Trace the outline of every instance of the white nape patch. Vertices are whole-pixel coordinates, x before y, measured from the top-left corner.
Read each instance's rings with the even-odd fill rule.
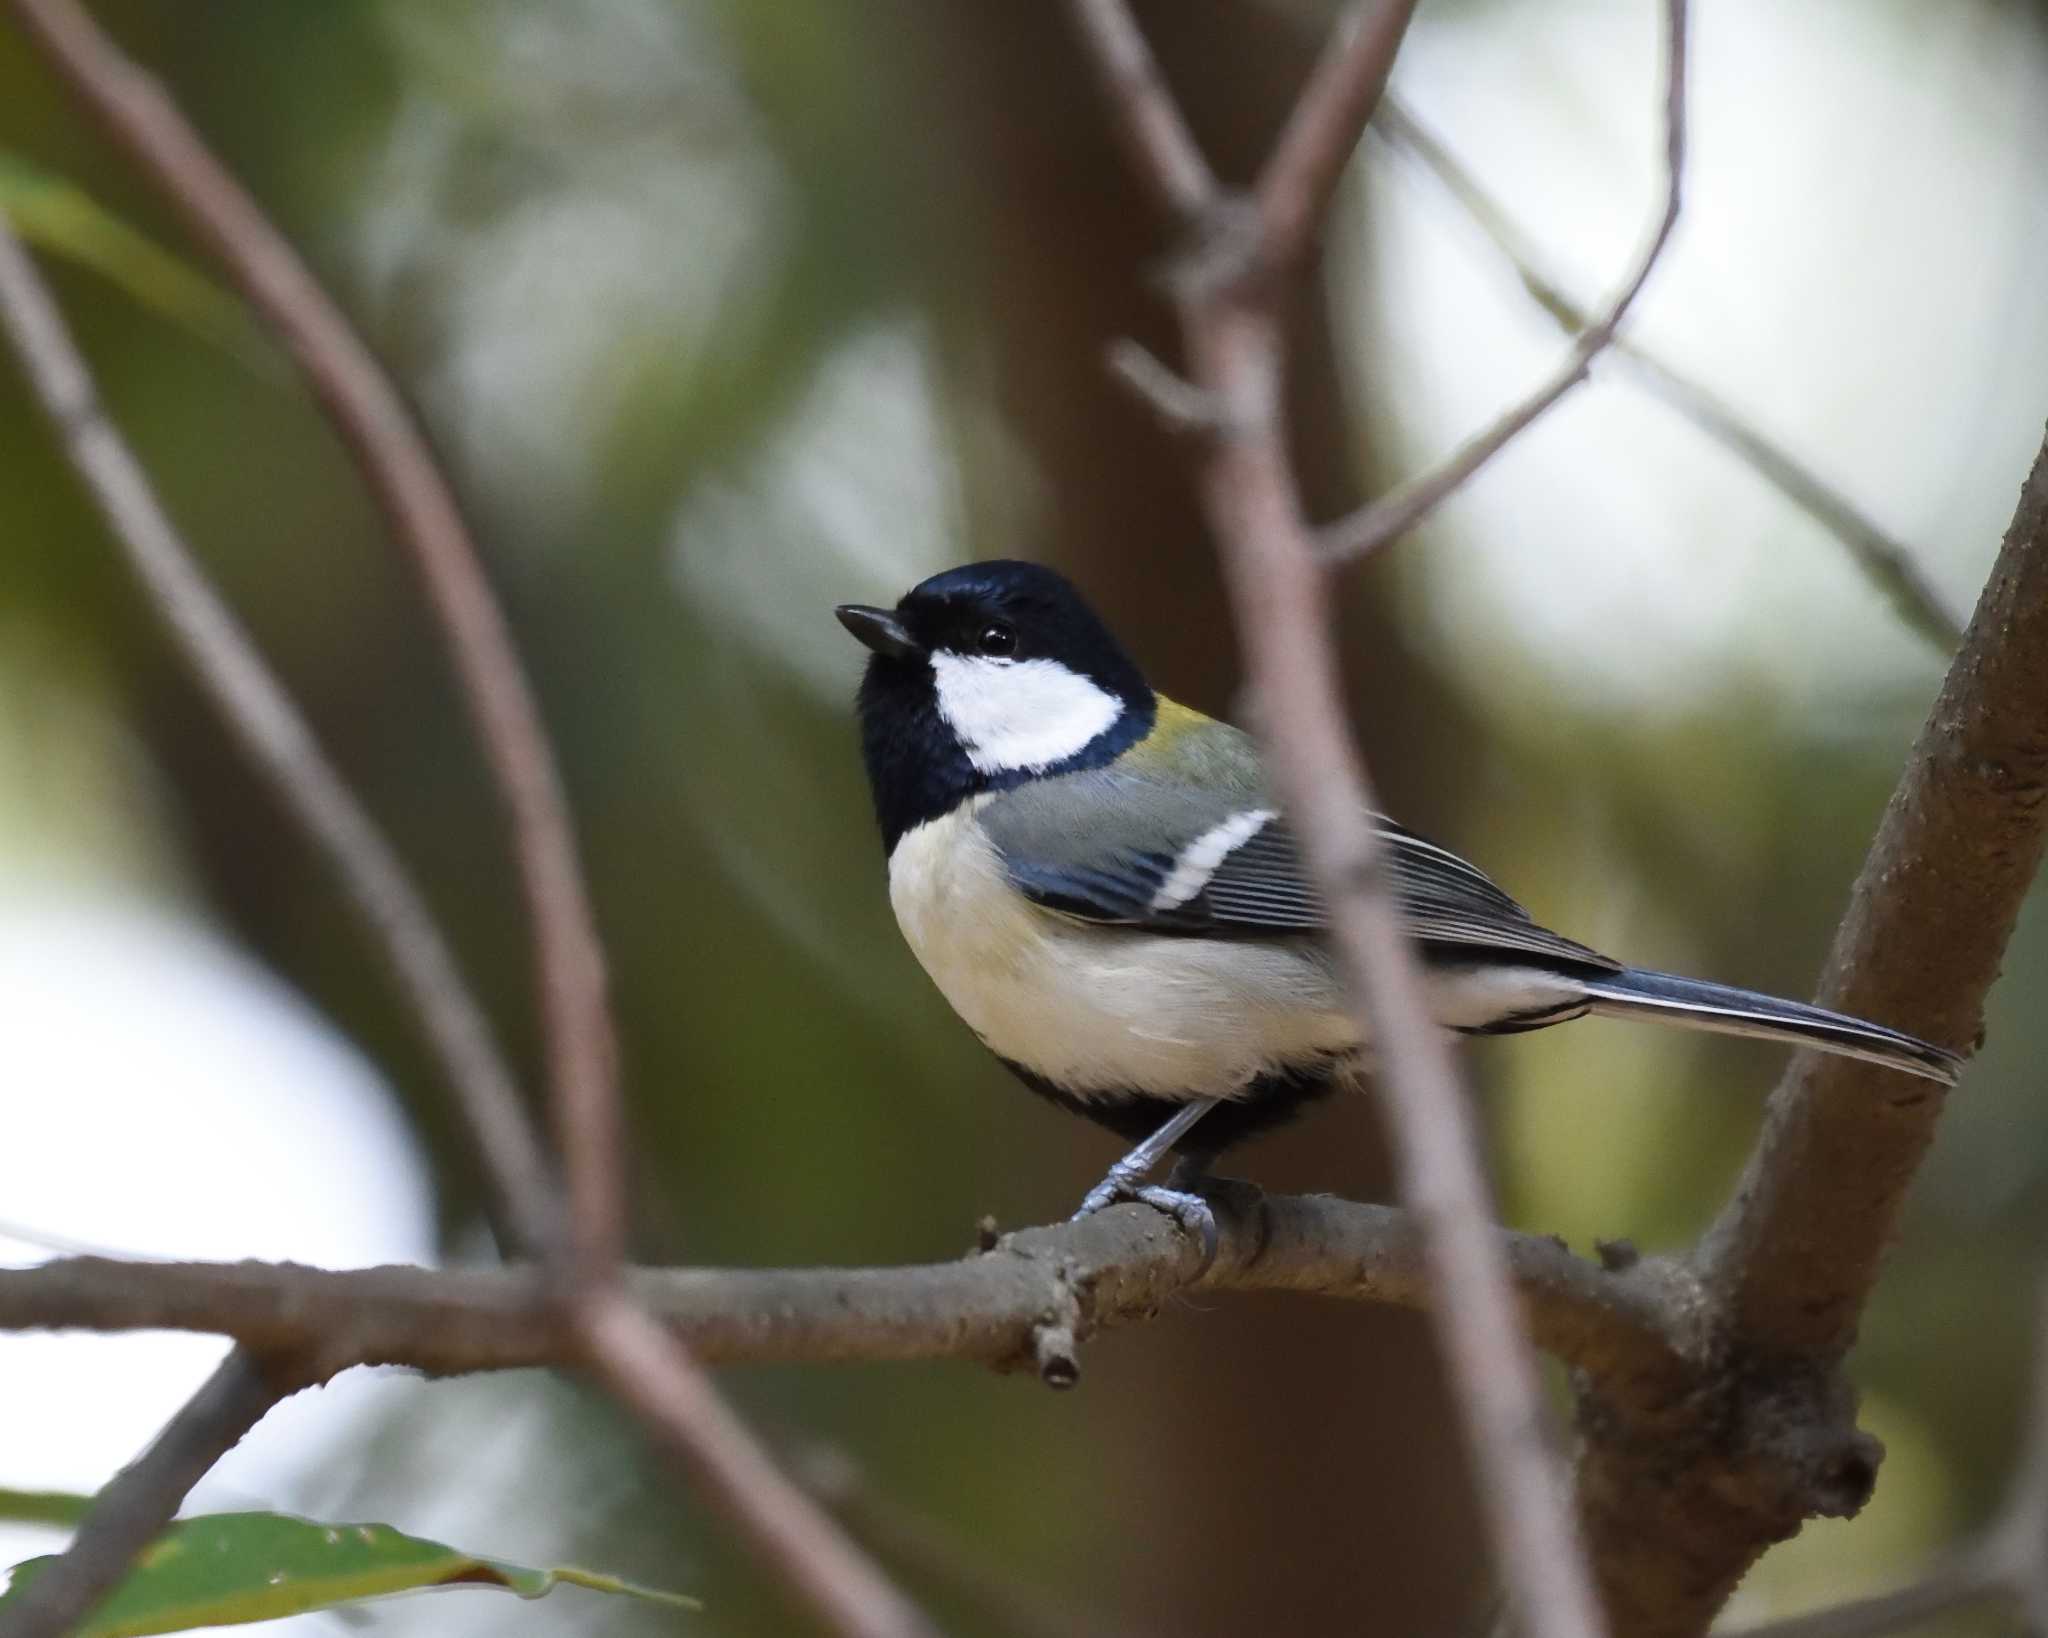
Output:
[[[940,652],[931,655],[939,711],[960,741],[973,767],[985,774],[1041,770],[1080,752],[1116,721],[1123,712],[1123,700],[1061,663],[1046,659],[1018,660]]]
[[[1199,894],[1230,854],[1250,840],[1277,816],[1275,810],[1260,808],[1238,813],[1201,834],[1183,850],[1169,875],[1150,901],[1150,910],[1161,911],[1176,908]]]

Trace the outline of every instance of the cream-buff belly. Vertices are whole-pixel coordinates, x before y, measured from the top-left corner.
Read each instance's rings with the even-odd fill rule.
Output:
[[[1213,939],[1088,924],[1035,906],[1009,884],[999,856],[975,816],[985,797],[904,834],[889,858],[890,896],[899,927],[922,966],[962,1019],[998,1054],[1076,1094],[1138,1092],[1174,1096],[1238,1096],[1263,1072],[1361,1051],[1330,957],[1312,940]],[[1571,982],[1538,969],[1492,967],[1439,969],[1428,976],[1432,1017],[1450,1029],[1482,1027],[1509,1013],[1540,1008],[1567,997]]]
[[[1358,1041],[1327,958],[1309,941],[1212,940],[1090,925],[1034,906],[1009,884],[996,852],[973,815],[978,802],[905,834],[890,857],[891,900],[899,925],[920,963],[959,1015],[993,1051],[1074,1092],[1234,1096],[1262,1071],[1349,1051]]]

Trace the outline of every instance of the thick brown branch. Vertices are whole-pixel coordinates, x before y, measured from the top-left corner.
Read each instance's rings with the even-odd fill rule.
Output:
[[[1966,1051],[1981,1039],[1983,1004],[2048,840],[2048,444],[2044,442],[1964,639],[1857,880],[1819,988],[1821,1002]],[[1750,1348],[1767,1355],[1807,1356],[1832,1366],[1848,1349],[1911,1180],[1945,1104],[1930,1082],[1905,1084],[1851,1060],[1801,1058],[1772,1100],[1767,1130],[1737,1194],[1702,1248],[1701,1271]]]
[[[1323,531],[1323,551],[1332,561],[1364,557],[1404,535],[1586,377],[1594,360],[1610,344],[1664,252],[1681,213],[1684,164],[1688,0],[1667,0],[1667,68],[1664,98],[1665,189],[1659,219],[1635,266],[1599,319],[1582,330],[1559,369],[1520,403],[1512,407],[1433,470],[1403,484]]]
[[[1756,1557],[1813,1513],[1852,1513],[1868,1493],[1879,1452],[1853,1428],[1853,1400],[1838,1373],[1945,1101],[1937,1089],[1844,1060],[1800,1057],[1772,1099],[1764,1133],[1734,1197],[1703,1243],[1695,1262],[1731,1366],[1722,1383],[1673,1417],[1669,1406],[1629,1405],[1594,1389],[1580,1469],[1582,1508],[1607,1597],[1622,1629],[1651,1638],[1698,1635]],[[1822,1002],[1962,1049],[1977,1041],[1983,1004],[2048,838],[2048,443],[2043,444],[1972,622],[1854,888],[1821,987]]]
[[[142,1549],[170,1522],[190,1490],[275,1404],[312,1381],[305,1375],[269,1364],[237,1346],[136,1461],[125,1468],[101,1490],[79,1524],[71,1545],[12,1600],[0,1618],[0,1638],[62,1638],[119,1584]]]
[[[2048,1539],[2048,1290],[2043,1290],[2037,1313],[2032,1395],[2019,1459],[2004,1505],[1993,1522],[1972,1540],[1942,1557],[1932,1569],[1914,1581],[1893,1591],[1731,1634],[1729,1638],[1874,1638],[1907,1630],[1926,1619],[1958,1607],[1997,1599],[2017,1608],[2033,1634],[2048,1629],[2048,1557],[2042,1550]]]
[[[103,410],[93,378],[35,264],[0,215],[0,318],[67,450],[153,606],[227,726],[332,869],[348,898],[378,941],[453,1091],[484,1166],[501,1234],[512,1247],[536,1254],[554,1239],[553,1185],[512,1076],[486,1018],[428,908],[391,845],[321,749],[310,728],[173,524],[134,453]]]
[[[1205,1274],[1189,1241],[1148,1207],[1122,1206],[1083,1221],[1010,1234],[992,1251],[953,1262],[885,1268],[778,1270],[640,1269],[630,1275],[631,1291],[706,1364],[943,1360],[1022,1366],[1033,1358],[1033,1334],[1073,1305],[1083,1334],[1150,1318],[1182,1290],[1273,1290],[1419,1308],[1432,1300],[1419,1229],[1406,1211],[1321,1197],[1281,1197],[1229,1190],[1219,1195],[1220,1255]],[[227,1335],[264,1352],[310,1353],[328,1371],[359,1363],[406,1365],[437,1375],[562,1364],[574,1351],[534,1301],[540,1279],[534,1270],[320,1269],[274,1264],[150,1263],[85,1257],[0,1272],[0,1331],[169,1329]],[[1696,1290],[1675,1266],[1649,1261],[1621,1274],[1607,1272],[1540,1236],[1498,1234],[1535,1340],[1567,1363],[1658,1391],[1677,1391],[1699,1347]]]

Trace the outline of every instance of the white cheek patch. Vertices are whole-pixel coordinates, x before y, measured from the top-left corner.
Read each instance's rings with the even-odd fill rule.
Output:
[[[957,737],[974,768],[985,774],[1041,770],[1080,752],[1118,720],[1124,710],[1122,699],[1060,663],[1048,659],[1014,660],[940,652],[931,655],[939,711]]]
[[[1277,816],[1273,809],[1253,809],[1234,815],[1203,833],[1184,849],[1172,870],[1149,903],[1154,912],[1177,908],[1200,894],[1229,855],[1252,838]]]

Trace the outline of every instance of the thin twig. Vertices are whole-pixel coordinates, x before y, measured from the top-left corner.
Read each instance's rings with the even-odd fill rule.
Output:
[[[141,1455],[102,1488],[79,1523],[69,1547],[17,1593],[0,1616],[0,1638],[60,1638],[71,1631],[120,1583],[138,1554],[171,1522],[189,1491],[279,1401],[311,1383],[310,1378],[270,1365],[238,1346]]]
[[[2003,1595],[2007,1591],[1995,1569],[1980,1557],[1966,1557],[1947,1562],[1927,1575],[1896,1591],[1833,1605],[1802,1615],[1730,1632],[1724,1638],[1881,1638],[1955,1609]]]
[[[1415,0],[1362,1],[1349,7],[1336,24],[1260,175],[1257,190],[1261,253],[1275,270],[1305,265],[1326,222],[1338,183],[1382,94],[1415,7]]]
[[[1070,1295],[1083,1342],[1099,1330],[1147,1322],[1184,1290],[1274,1292],[1421,1309],[1442,1297],[1425,1263],[1422,1232],[1411,1212],[1327,1197],[1262,1196],[1242,1207],[1231,1190],[1217,1198],[1218,1258],[1204,1271],[1199,1250],[1147,1208],[1125,1205],[1086,1219],[1007,1235],[991,1251],[938,1264],[838,1269],[632,1269],[627,1280],[633,1295],[706,1365],[944,1360],[1020,1367],[1031,1358],[1033,1334]],[[524,1270],[391,1267],[336,1271],[281,1264],[153,1262],[76,1258],[0,1271],[0,1330],[183,1331],[229,1336],[260,1351],[313,1355],[329,1373],[355,1364],[402,1365],[433,1375],[560,1365],[578,1358],[556,1324],[533,1304],[534,1278]],[[1698,1290],[1681,1267],[1647,1258],[1624,1273],[1609,1272],[1541,1236],[1495,1231],[1535,1341],[1562,1361],[1610,1383],[1669,1398],[1684,1391],[1709,1342],[1698,1323]]]
[[[1129,148],[1135,174],[1154,189],[1164,210],[1184,222],[1197,222],[1215,203],[1221,191],[1145,38],[1123,0],[1074,0],[1074,8],[1092,63],[1102,79],[1108,96],[1123,116],[1118,132]]]
[[[560,1315],[584,1343],[588,1363],[673,1446],[690,1453],[693,1467],[754,1549],[809,1600],[813,1611],[836,1631],[873,1638],[922,1632],[923,1624],[827,1516],[772,1464],[683,1351],[630,1312],[619,1281],[626,1240],[626,1189],[615,1033],[599,942],[554,752],[520,660],[452,491],[391,380],[310,270],[184,117],[168,93],[123,53],[74,0],[13,0],[17,14],[72,88],[183,213],[260,315],[284,340],[419,570],[510,823],[532,930],[553,1116],[567,1185],[567,1231],[552,1262]]]
[[[1534,391],[1434,469],[1403,484],[1322,531],[1322,552],[1331,561],[1353,560],[1370,554],[1406,533],[1587,376],[1594,359],[1609,345],[1656,266],[1681,214],[1686,124],[1687,0],[1666,0],[1667,61],[1663,102],[1665,183],[1661,213],[1649,240],[1622,287],[1598,320],[1582,329],[1560,368]]]
[[[1081,1607],[1022,1574],[1007,1570],[986,1556],[983,1547],[943,1520],[910,1505],[876,1484],[850,1452],[835,1446],[814,1446],[794,1452],[793,1465],[809,1491],[880,1555],[951,1589],[972,1608],[975,1631],[1018,1638],[1144,1638],[1147,1629],[1125,1617],[1109,1617]]]
[[[638,1416],[698,1479],[702,1490],[729,1523],[755,1541],[764,1558],[781,1569],[793,1590],[850,1638],[936,1638],[936,1631],[918,1609],[776,1464],[672,1335],[615,1284],[600,1297],[588,1318],[590,1361],[611,1393]]]
[[[1444,1036],[1429,1018],[1416,956],[1403,933],[1382,871],[1370,784],[1345,719],[1325,582],[1294,489],[1275,411],[1280,328],[1272,319],[1227,315],[1198,349],[1205,383],[1235,393],[1232,416],[1243,425],[1265,401],[1262,432],[1222,443],[1202,474],[1205,499],[1218,538],[1271,773],[1329,911],[1329,927],[1381,1067],[1380,1083],[1403,1199],[1416,1214],[1440,1300],[1433,1309],[1498,1562],[1518,1613],[1535,1638],[1591,1638],[1603,1630],[1585,1562],[1571,1529],[1561,1466],[1546,1442],[1537,1375],[1510,1294],[1467,1100]]]
[[[413,558],[449,643],[458,677],[508,813],[534,935],[551,1084],[572,1200],[624,1201],[613,1086],[615,1059],[601,954],[575,854],[571,822],[537,705],[455,498],[395,387],[319,282],[239,183],[227,172],[161,86],[118,48],[75,0],[13,0],[15,12],[67,83],[193,226],[255,309],[285,342],[322,407],[351,450],[396,535]],[[571,1222],[578,1255],[608,1266],[623,1249],[623,1210]]]
[[[1866,577],[1891,603],[1906,625],[1946,656],[1961,642],[1962,622],[1924,572],[1912,549],[1883,530],[1860,507],[1694,378],[1681,371],[1640,342],[1618,335],[1610,344],[1610,356],[1625,365],[1637,383],[1740,458],[1841,542]],[[1568,337],[1583,333],[1589,316],[1542,267],[1505,209],[1432,131],[1392,97],[1381,102],[1372,128],[1394,147],[1419,162],[1510,264],[1526,292]]]
[[[1378,1061],[1403,1195],[1414,1211],[1440,1301],[1432,1310],[1446,1353],[1495,1553],[1521,1619],[1536,1638],[1591,1638],[1603,1629],[1586,1563],[1574,1538],[1560,1467],[1545,1439],[1536,1370],[1518,1319],[1465,1101],[1446,1040],[1427,1016],[1419,968],[1379,868],[1369,780],[1346,720],[1319,545],[1304,515],[1284,428],[1285,305],[1297,280],[1271,276],[1300,264],[1313,246],[1343,165],[1360,140],[1411,14],[1405,0],[1354,11],[1323,57],[1263,176],[1253,212],[1259,242],[1220,262],[1205,256],[1175,286],[1194,385],[1222,407],[1224,433],[1206,445],[1197,479],[1219,549],[1272,776],[1329,910],[1330,934]],[[1134,77],[1104,62],[1114,112],[1161,195],[1175,196],[1162,152],[1144,134],[1159,123],[1157,76]],[[1124,7],[1109,0],[1074,0],[1093,41],[1120,41],[1136,28]],[[1673,137],[1671,203],[1654,249],[1616,311],[1616,323],[1675,219],[1681,142]],[[1242,213],[1217,207],[1200,251],[1244,233]],[[1677,22],[1672,61],[1682,63],[1683,0],[1670,0]],[[1674,71],[1668,99],[1676,131],[1683,73]]]
[[[1108,369],[1152,409],[1164,424],[1177,432],[1191,434],[1215,432],[1222,429],[1222,414],[1219,406],[1135,340],[1124,338],[1112,343],[1105,357]]]
[[[0,320],[121,551],[225,723],[317,848],[381,948],[450,1086],[481,1158],[501,1233],[511,1246],[537,1252],[553,1239],[552,1182],[514,1081],[485,1016],[421,895],[388,841],[323,752],[309,726],[176,529],[132,450],[103,410],[95,382],[32,258],[0,216]]]

